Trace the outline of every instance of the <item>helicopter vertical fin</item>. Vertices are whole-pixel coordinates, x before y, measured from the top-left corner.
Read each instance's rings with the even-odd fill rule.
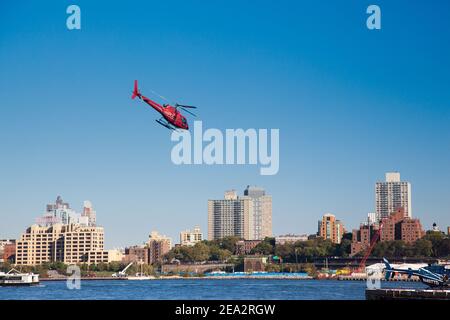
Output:
[[[138,96],[139,97],[141,96],[138,90],[138,82],[136,79],[134,82],[134,88],[133,93],[131,98],[134,99]]]
[[[385,265],[385,279],[388,280],[390,279],[391,275],[395,274],[392,272],[392,268],[390,264],[387,259],[383,257],[383,262]]]

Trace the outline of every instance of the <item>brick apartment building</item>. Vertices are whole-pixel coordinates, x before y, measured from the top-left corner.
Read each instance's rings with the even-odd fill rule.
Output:
[[[241,241],[237,241],[235,245],[235,254],[238,255],[246,255],[250,254],[251,250],[257,246],[258,244],[262,242],[262,240],[239,240]]]
[[[5,240],[0,240],[0,262],[6,262],[8,261],[14,263],[15,261],[16,245],[16,241],[12,239],[3,239]]]
[[[139,246],[135,246],[129,247],[125,249],[125,253],[124,262],[130,262],[135,261],[148,264],[152,264],[158,262],[162,262],[164,255],[170,251],[172,242],[171,238],[161,235],[158,232],[154,231],[149,235],[149,240],[145,245]]]
[[[403,208],[399,208],[389,216],[381,219],[382,225],[379,241],[388,241],[401,240],[409,244],[413,243],[424,236],[425,232],[422,227],[420,220],[416,219],[410,218]],[[379,224],[362,224],[359,229],[353,230],[352,234],[351,255],[355,255],[359,252],[367,250],[374,235],[378,230],[380,226]]]

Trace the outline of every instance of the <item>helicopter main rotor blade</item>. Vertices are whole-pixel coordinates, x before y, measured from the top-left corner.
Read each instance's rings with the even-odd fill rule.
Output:
[[[190,108],[196,108],[198,107],[186,105],[182,105],[177,103],[176,104],[177,107]]]
[[[170,100],[163,96],[152,90],[150,90],[151,93],[159,97],[164,100],[170,104],[171,102]]]
[[[190,111],[181,106],[179,106],[182,110],[196,117],[196,115]]]

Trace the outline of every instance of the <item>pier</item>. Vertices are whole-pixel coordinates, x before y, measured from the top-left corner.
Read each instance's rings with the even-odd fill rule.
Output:
[[[421,290],[415,289],[366,289],[365,294],[367,300],[445,300],[450,301],[450,290],[441,290],[425,289]]]

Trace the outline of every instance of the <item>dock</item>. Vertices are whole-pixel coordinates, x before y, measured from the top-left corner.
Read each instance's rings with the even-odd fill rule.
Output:
[[[439,300],[444,301],[442,300],[450,301],[450,290],[424,289],[421,290],[417,289],[366,289],[365,294],[367,300]]]
[[[389,279],[386,280],[383,276],[378,280],[382,281],[393,282],[420,282],[420,280],[416,277],[406,278],[408,277],[397,277]],[[334,279],[342,281],[367,281],[368,277],[366,276],[368,275],[354,276],[348,275],[350,276],[339,276],[332,279]]]

